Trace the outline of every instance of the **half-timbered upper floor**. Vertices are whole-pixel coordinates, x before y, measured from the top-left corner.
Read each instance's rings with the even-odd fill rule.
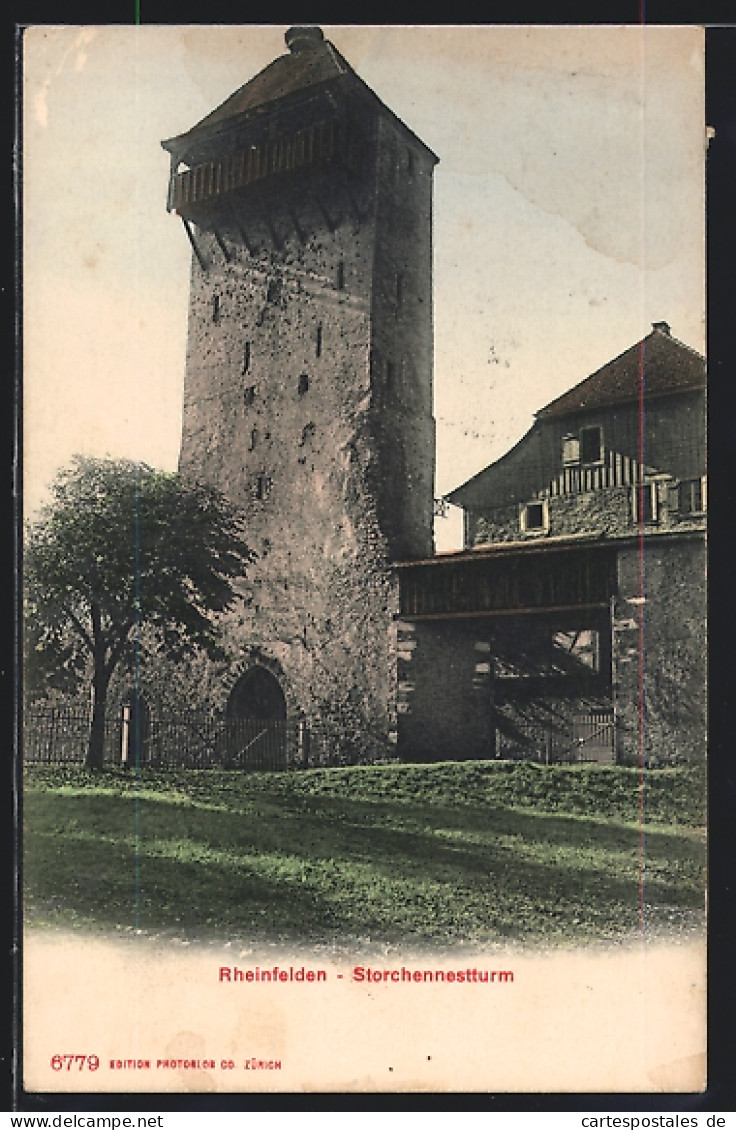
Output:
[[[634,529],[663,530],[703,524],[707,507],[705,389],[705,359],[672,337],[667,323],[656,323],[646,338],[538,412],[532,428],[509,452],[447,496],[465,511],[465,547],[530,539],[585,534],[601,538],[629,537]]]

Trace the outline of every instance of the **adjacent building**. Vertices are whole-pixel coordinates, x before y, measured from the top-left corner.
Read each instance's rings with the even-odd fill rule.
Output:
[[[705,359],[673,337],[667,324],[659,321],[648,336],[539,411],[529,432],[505,455],[447,496],[464,511],[464,551],[400,565],[399,742],[405,757],[500,756],[664,763],[701,757],[705,741],[705,515],[707,510]]]

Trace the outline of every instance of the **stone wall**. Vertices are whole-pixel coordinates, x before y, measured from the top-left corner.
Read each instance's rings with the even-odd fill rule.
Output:
[[[520,505],[515,503],[489,511],[472,514],[469,521],[469,532],[473,545],[534,539],[539,537],[583,534],[608,537],[634,534],[636,529],[632,507],[632,487],[621,486],[602,490],[555,496],[541,500],[547,512],[547,527],[544,532],[523,531],[520,517]]]
[[[704,536],[689,539],[647,539],[642,556],[638,546],[622,549],[618,557],[618,592],[613,617],[614,691],[617,716],[619,720],[621,759],[628,763],[667,764],[702,759],[706,748],[706,565]]]
[[[433,552],[433,512],[435,449],[435,427],[432,409],[433,338],[432,327],[431,163],[426,154],[399,137],[390,123],[379,120],[379,157],[376,182],[376,229],[372,299],[370,359],[373,393],[374,429],[380,460],[380,477],[376,486],[379,520],[388,537],[394,560],[430,557]]]
[[[505,542],[551,537],[584,535],[611,538],[635,537],[639,528],[637,517],[640,504],[639,486],[616,486],[597,490],[540,497],[536,499],[545,507],[545,526],[543,530],[525,530],[522,515],[523,506],[515,503],[483,511],[469,511],[466,516],[466,537],[469,547]],[[679,510],[678,487],[671,477],[662,475],[647,481],[642,489],[654,492],[656,503],[652,510],[657,519],[646,524],[647,532],[677,528],[681,531],[704,528],[704,512],[692,513]]]
[[[417,761],[457,760],[493,757],[493,732],[490,690],[490,648],[483,629],[456,622],[402,622],[399,626],[398,655],[398,746],[401,759]]]
[[[311,176],[308,184],[268,195],[267,214],[257,204],[240,203],[237,224],[218,217],[216,230],[204,223],[193,231],[197,249],[192,261],[188,348],[180,471],[185,477],[206,480],[219,487],[241,510],[257,560],[240,586],[242,600],[226,620],[231,662],[224,668],[210,668],[197,693],[215,705],[224,702],[242,671],[259,656],[276,665],[290,716],[333,728],[336,743],[361,743],[384,755],[396,732],[396,585],[392,561],[431,553],[434,462],[431,371],[431,160],[417,144],[411,156],[396,127],[378,122],[375,151],[360,183],[345,184],[344,175],[326,170]]]

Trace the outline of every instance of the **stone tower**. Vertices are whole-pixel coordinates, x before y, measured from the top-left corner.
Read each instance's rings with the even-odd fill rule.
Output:
[[[433,494],[431,199],[434,155],[369,89],[317,27],[294,27],[285,34],[288,50],[186,133],[162,143],[172,156],[168,208],[181,217],[193,250],[180,472],[218,486],[244,512],[249,543],[259,556],[243,587],[243,603],[229,625],[233,666],[212,690],[237,713],[302,719],[345,736],[349,731],[386,736],[394,726],[396,582],[391,562],[432,555]]]

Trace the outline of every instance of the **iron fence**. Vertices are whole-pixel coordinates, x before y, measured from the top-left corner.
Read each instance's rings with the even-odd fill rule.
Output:
[[[584,714],[576,714],[553,725],[543,722],[527,721],[517,718],[503,727],[497,727],[495,753],[497,758],[506,760],[535,761],[546,764],[596,761],[604,763],[615,763],[617,757],[616,744],[616,729],[613,710],[596,709]]]
[[[22,723],[22,753],[24,762],[34,764],[81,764],[85,761],[90,728],[90,716],[87,712],[62,708],[35,708],[24,711]],[[103,740],[104,758],[105,763],[120,762],[120,727],[107,719]]]
[[[298,720],[271,721],[233,718],[203,711],[171,716],[124,713],[106,718],[103,745],[104,766],[148,766],[162,768],[228,768],[259,772],[353,764],[396,757],[385,736],[357,734],[351,739],[336,734],[335,730]],[[500,759],[533,761],[546,764],[581,761],[616,761],[615,729],[612,711],[597,711],[567,719],[566,724],[551,725],[517,718],[496,730],[495,749],[488,754]],[[90,728],[89,712],[64,708],[32,708],[24,711],[22,737],[23,761],[28,764],[85,764]]]
[[[103,764],[107,766],[144,765],[163,768],[229,768],[257,771],[269,771],[348,764],[390,756],[386,739],[376,735],[357,735],[351,740],[325,727],[298,720],[264,720],[229,718],[225,715],[205,712],[191,712],[167,716],[132,714],[124,711],[122,715],[107,717],[105,724],[103,746]],[[26,764],[85,764],[89,739],[90,714],[83,710],[32,707],[24,711],[22,726],[22,755]]]

